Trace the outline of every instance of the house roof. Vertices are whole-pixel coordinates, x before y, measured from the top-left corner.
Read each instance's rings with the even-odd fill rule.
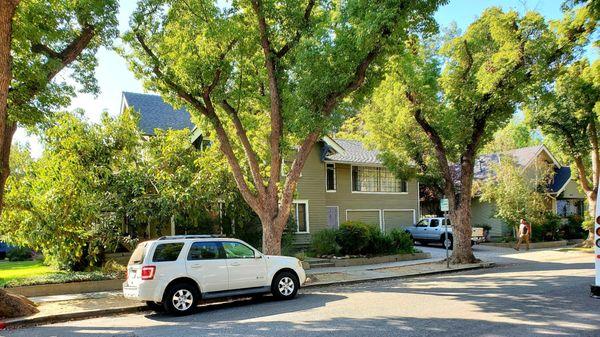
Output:
[[[324,138],[325,146],[323,150],[322,157],[323,161],[351,164],[381,165],[382,161],[378,157],[380,152],[376,150],[367,149],[362,142],[354,140],[340,139],[332,139],[328,137]]]
[[[493,175],[492,168],[492,164],[500,162],[500,156],[510,156],[514,159],[516,164],[524,169],[534,162],[537,157],[541,152],[545,152],[552,161],[554,165],[555,176],[552,182],[548,187],[549,193],[554,194],[554,193],[559,194],[570,180],[571,172],[570,167],[561,165],[554,157],[550,151],[543,145],[538,145],[511,150],[501,153],[486,154],[477,157],[474,168],[474,179],[486,179]],[[458,165],[455,166],[460,169]]]
[[[187,128],[191,130],[195,128],[191,120],[190,114],[184,107],[176,110],[169,104],[165,102],[159,95],[137,93],[127,92],[123,92],[123,103],[124,107],[132,107],[140,113],[140,119],[139,126],[143,133],[150,135],[154,135],[154,129],[161,129],[165,130],[170,129],[178,130]]]

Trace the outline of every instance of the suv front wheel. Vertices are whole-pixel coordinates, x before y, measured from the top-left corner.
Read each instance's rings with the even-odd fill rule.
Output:
[[[167,312],[176,315],[186,315],[191,313],[196,308],[200,295],[196,287],[187,283],[176,283],[168,288],[164,296],[163,304]]]
[[[288,271],[284,271],[277,274],[273,280],[271,288],[272,293],[276,298],[283,299],[291,299],[295,297],[299,289],[299,283],[298,279],[296,275]]]

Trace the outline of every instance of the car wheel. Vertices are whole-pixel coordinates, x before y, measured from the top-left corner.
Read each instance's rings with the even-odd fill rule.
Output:
[[[150,309],[156,312],[164,312],[165,310],[163,303],[156,302],[152,301],[146,301],[146,304],[149,308]]]
[[[450,243],[450,247],[447,249],[452,250],[453,250],[453,237],[451,236],[449,236]]]
[[[196,287],[187,283],[178,283],[169,287],[165,294],[163,304],[166,311],[175,315],[186,315],[191,313],[196,308],[200,295]]]
[[[291,299],[295,297],[298,291],[300,285],[298,279],[295,274],[285,271],[276,275],[272,283],[271,290],[274,297],[281,299]]]

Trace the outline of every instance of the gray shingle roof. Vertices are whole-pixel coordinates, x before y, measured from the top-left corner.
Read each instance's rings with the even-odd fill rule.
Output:
[[[327,146],[324,148],[323,159],[327,161],[343,163],[356,164],[381,165],[382,163],[378,157],[379,151],[367,149],[362,142],[354,140],[338,139],[333,139],[337,144],[344,149],[343,153],[336,152]]]
[[[150,135],[154,135],[154,129],[161,129],[165,130],[170,129],[178,130],[186,128],[191,130],[195,127],[191,120],[190,115],[187,110],[183,108],[176,110],[170,105],[165,102],[159,95],[137,93],[127,92],[123,92],[123,98],[127,106],[132,107],[141,114],[140,119],[139,126],[143,133]]]
[[[498,163],[501,156],[510,156],[515,160],[516,164],[522,167],[526,167],[540,152],[544,147],[544,145],[538,145],[511,150],[500,154],[495,153],[482,155],[478,156],[475,162],[474,173],[474,179],[486,179],[493,175],[492,168],[493,163]],[[555,193],[561,190],[568,181],[571,175],[570,166],[559,166],[554,169],[555,173],[553,181],[548,187],[549,189],[549,193]],[[454,166],[460,171],[460,165]]]

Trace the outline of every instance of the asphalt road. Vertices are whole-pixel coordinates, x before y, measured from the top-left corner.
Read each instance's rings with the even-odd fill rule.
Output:
[[[295,300],[279,302],[268,297],[258,300],[245,300],[200,307],[196,314],[184,317],[173,317],[148,313],[143,313],[92,319],[11,331],[0,331],[0,336],[169,336],[413,336],[600,336],[600,299],[589,298],[589,285],[593,280],[593,253],[542,251],[516,253],[512,251],[485,250],[478,255],[501,263],[500,267],[432,277],[366,283],[355,285],[305,290]]]

